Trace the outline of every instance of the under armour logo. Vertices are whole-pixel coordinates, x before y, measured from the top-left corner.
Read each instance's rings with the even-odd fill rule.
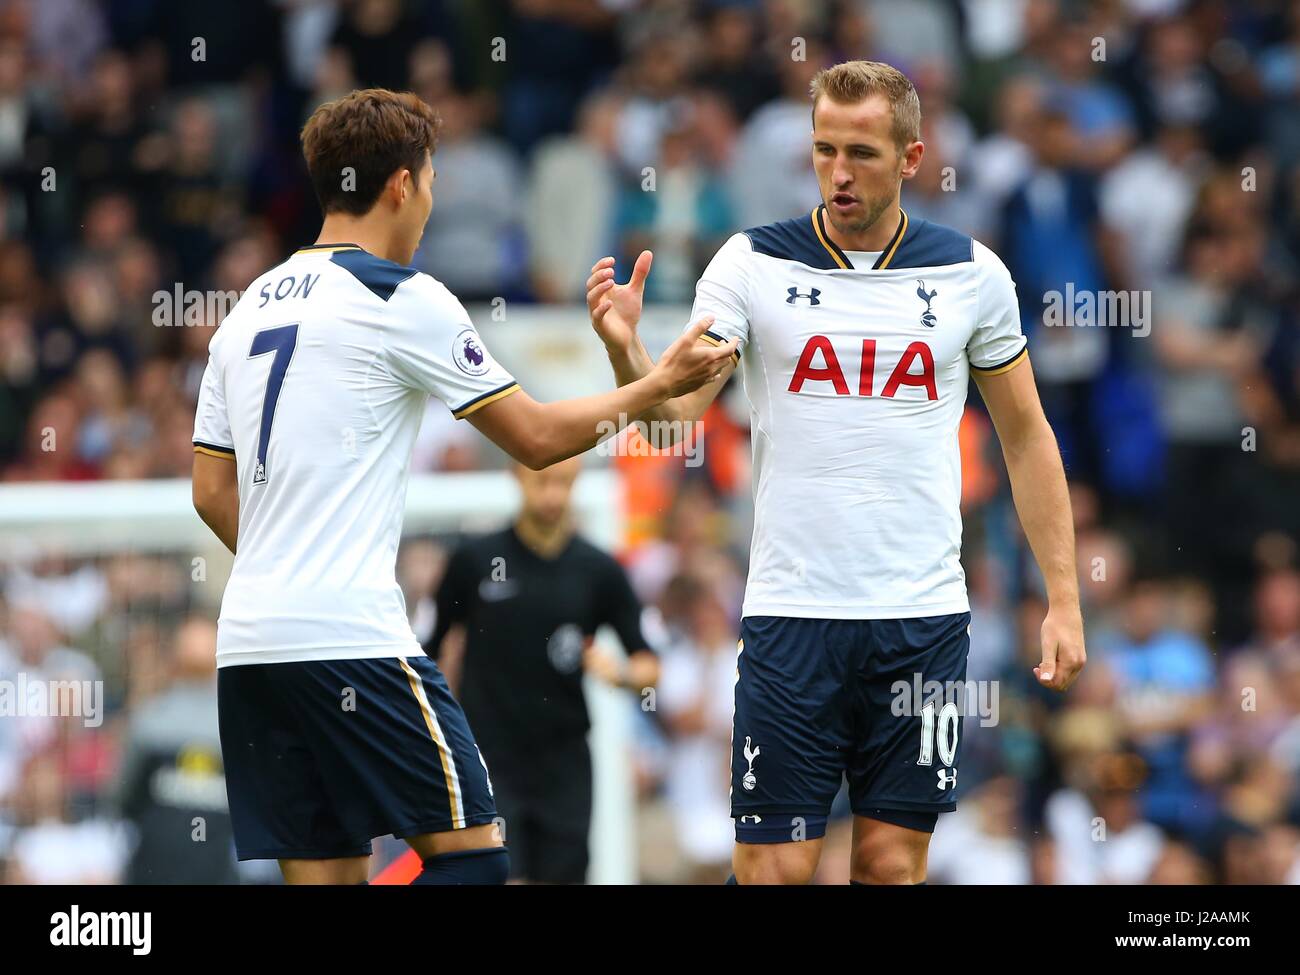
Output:
[[[743,753],[748,764],[748,768],[742,779],[742,785],[746,791],[753,791],[756,786],[756,777],[753,771],[753,764],[755,760],[761,753],[761,749],[757,748],[751,747],[751,738],[746,735]]]
[[[937,769],[938,785],[941,791],[950,788],[956,788],[957,773],[955,769],[945,769]]]
[[[932,313],[930,305],[932,300],[937,294],[937,290],[927,291],[923,280],[918,279],[918,288],[916,293],[920,298],[926,302],[926,307],[921,317],[921,323],[927,327],[934,327],[937,322],[937,316]]]
[[[739,818],[741,823],[753,822],[755,824],[761,824],[762,820],[762,817],[758,815],[744,815]]]
[[[802,294],[798,292],[797,287],[792,286],[787,289],[788,293],[787,303],[794,305],[797,299],[804,298],[808,300],[810,306],[815,306],[820,304],[819,298],[820,290],[816,288],[812,288],[808,294]]]

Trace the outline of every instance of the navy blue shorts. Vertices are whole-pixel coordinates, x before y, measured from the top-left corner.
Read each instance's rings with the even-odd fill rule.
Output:
[[[398,838],[492,823],[496,815],[488,773],[463,713],[434,662],[422,656],[226,666],[219,670],[219,721],[228,795],[238,859],[322,859],[369,855],[371,838],[392,834]]]
[[[930,832],[939,813],[953,810],[961,739],[970,613],[917,619],[857,620],[745,617],[739,646],[731,763],[731,809],[740,843],[775,843],[823,836],[831,804],[846,776],[852,813]]]

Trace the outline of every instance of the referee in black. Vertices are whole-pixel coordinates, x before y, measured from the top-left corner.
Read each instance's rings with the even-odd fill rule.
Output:
[[[465,628],[458,696],[489,769],[497,809],[504,820],[513,880],[533,883],[576,884],[585,882],[589,857],[588,838],[592,805],[592,767],[586,736],[590,724],[581,680],[585,671],[610,684],[640,691],[656,683],[660,664],[642,634],[638,601],[618,561],[577,535],[570,514],[570,495],[582,462],[576,457],[538,472],[515,465],[523,505],[514,523],[500,532],[466,540],[452,554],[436,597],[436,622],[425,652],[436,660],[451,629]],[[618,661],[592,646],[593,634],[604,623],[613,627],[628,654],[627,662]]]

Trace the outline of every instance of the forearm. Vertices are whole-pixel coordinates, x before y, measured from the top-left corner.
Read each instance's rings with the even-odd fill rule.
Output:
[[[233,554],[236,550],[238,527],[238,494],[232,497],[219,499],[196,509],[201,518],[219,539]]]
[[[649,650],[640,650],[629,654],[625,660],[619,660],[593,644],[585,651],[583,663],[585,670],[609,686],[628,690],[641,694],[658,684],[660,670],[657,656]]]
[[[631,422],[665,401],[667,392],[662,381],[647,373],[613,390],[590,396],[544,404],[542,408],[544,420],[543,431],[538,448],[540,466],[544,467],[584,452],[621,430]]]
[[[647,651],[638,651],[629,656],[625,684],[629,689],[640,692],[655,686],[658,682],[660,674],[660,666],[658,658],[654,653]]]
[[[618,387],[624,387],[648,375],[654,367],[654,362],[637,334],[628,348],[618,350],[606,349]],[[636,420],[653,421],[671,421],[680,419],[680,400],[672,399],[653,406],[632,418]]]
[[[1044,579],[1050,606],[1077,608],[1079,599],[1072,514],[1065,475],[1056,439],[1045,419],[1021,442],[1003,446],[1016,509],[1024,532]]]

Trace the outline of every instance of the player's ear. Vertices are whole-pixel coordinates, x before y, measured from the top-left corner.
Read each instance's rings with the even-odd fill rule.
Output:
[[[923,142],[918,140],[905,147],[902,153],[903,159],[901,174],[903,179],[912,179],[919,169],[925,148]]]
[[[400,206],[410,194],[413,186],[408,190],[407,179],[413,180],[413,175],[409,169],[400,168],[391,175],[385,185],[384,193],[388,195],[395,205]]]

